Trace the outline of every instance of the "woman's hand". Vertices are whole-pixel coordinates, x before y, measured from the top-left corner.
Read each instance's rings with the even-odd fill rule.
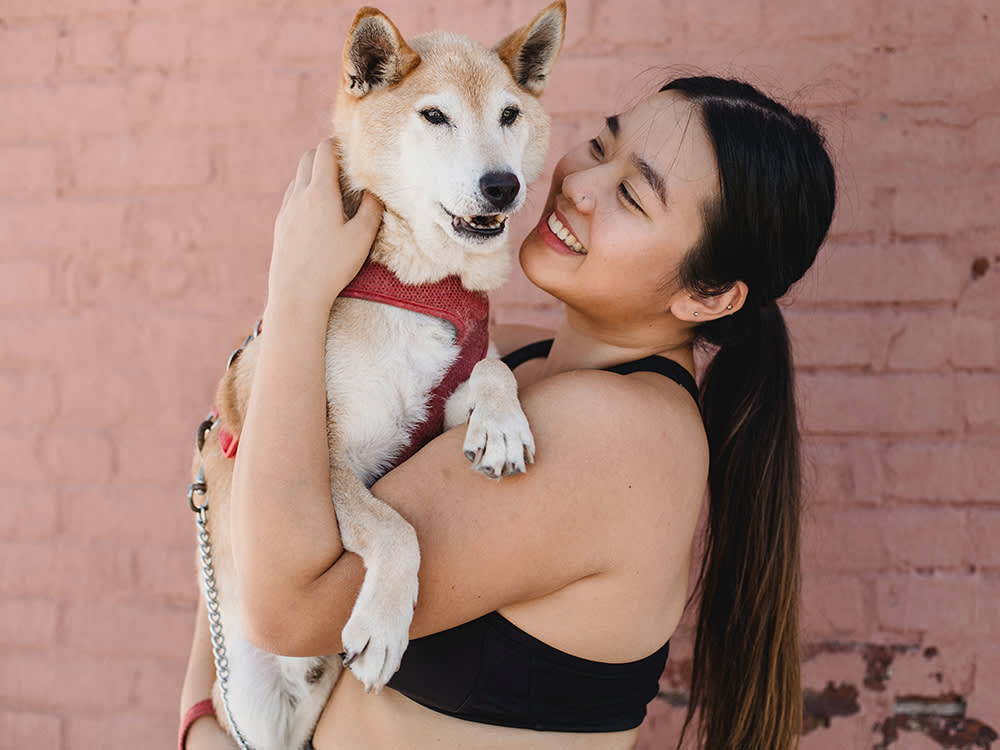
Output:
[[[268,281],[268,306],[289,304],[322,306],[327,313],[337,295],[356,275],[368,254],[381,221],[382,205],[375,197],[366,193],[355,216],[349,220],[345,218],[339,186],[337,155],[332,139],[327,139],[301,157],[296,176],[288,186],[275,224],[273,249]]]

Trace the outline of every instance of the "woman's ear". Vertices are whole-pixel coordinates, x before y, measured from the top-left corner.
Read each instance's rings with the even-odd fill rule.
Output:
[[[674,317],[688,322],[697,323],[712,320],[732,314],[741,309],[747,299],[748,289],[747,285],[741,281],[737,281],[728,290],[717,295],[709,296],[696,295],[686,292],[679,292],[671,302],[669,308]]]

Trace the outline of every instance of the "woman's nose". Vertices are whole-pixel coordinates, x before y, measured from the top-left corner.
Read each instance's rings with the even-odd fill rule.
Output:
[[[575,172],[565,176],[562,183],[562,193],[575,207],[581,213],[589,213],[593,211],[595,206],[594,192],[585,172]]]

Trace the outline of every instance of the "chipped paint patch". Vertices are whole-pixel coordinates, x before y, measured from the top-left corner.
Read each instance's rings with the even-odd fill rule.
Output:
[[[859,693],[856,686],[845,683],[836,686],[830,681],[822,692],[806,689],[804,692],[803,735],[820,727],[829,728],[832,716],[847,716],[858,713],[860,709],[858,698]]]
[[[965,717],[966,701],[962,695],[946,694],[934,697],[910,695],[900,697],[895,700],[893,716],[875,725],[874,730],[882,733],[882,742],[875,745],[873,750],[887,750],[900,736],[900,731],[919,732],[946,748],[954,750],[990,750],[999,736],[994,729],[977,719]]]

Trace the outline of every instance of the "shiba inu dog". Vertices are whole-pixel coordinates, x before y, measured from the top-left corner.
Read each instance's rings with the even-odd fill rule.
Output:
[[[349,667],[368,689],[380,690],[395,672],[406,646],[417,590],[419,551],[413,528],[367,489],[376,479],[442,428],[469,420],[464,450],[476,468],[492,478],[523,470],[535,450],[510,371],[487,355],[487,292],[503,283],[509,270],[507,218],[524,204],[527,184],[540,176],[548,143],[549,121],[538,100],[562,45],[566,6],[559,0],[490,49],[458,35],[436,32],[406,41],[383,12],[363,7],[355,16],[343,52],[344,77],[333,116],[333,134],[339,145],[345,212],[352,215],[366,189],[380,198],[385,206],[382,225],[360,278],[335,301],[328,324],[326,372],[333,500],[344,546],[365,559],[366,578],[342,637]],[[197,486],[210,506],[206,522],[218,591],[218,620],[224,632],[228,668],[225,707],[217,684],[214,698],[220,722],[256,750],[299,750],[307,741],[342,669],[339,658],[285,658],[257,650],[241,635],[229,533],[230,458],[241,429],[257,355],[256,341],[251,337],[227,370],[217,392],[218,419],[206,422],[195,459]]]

